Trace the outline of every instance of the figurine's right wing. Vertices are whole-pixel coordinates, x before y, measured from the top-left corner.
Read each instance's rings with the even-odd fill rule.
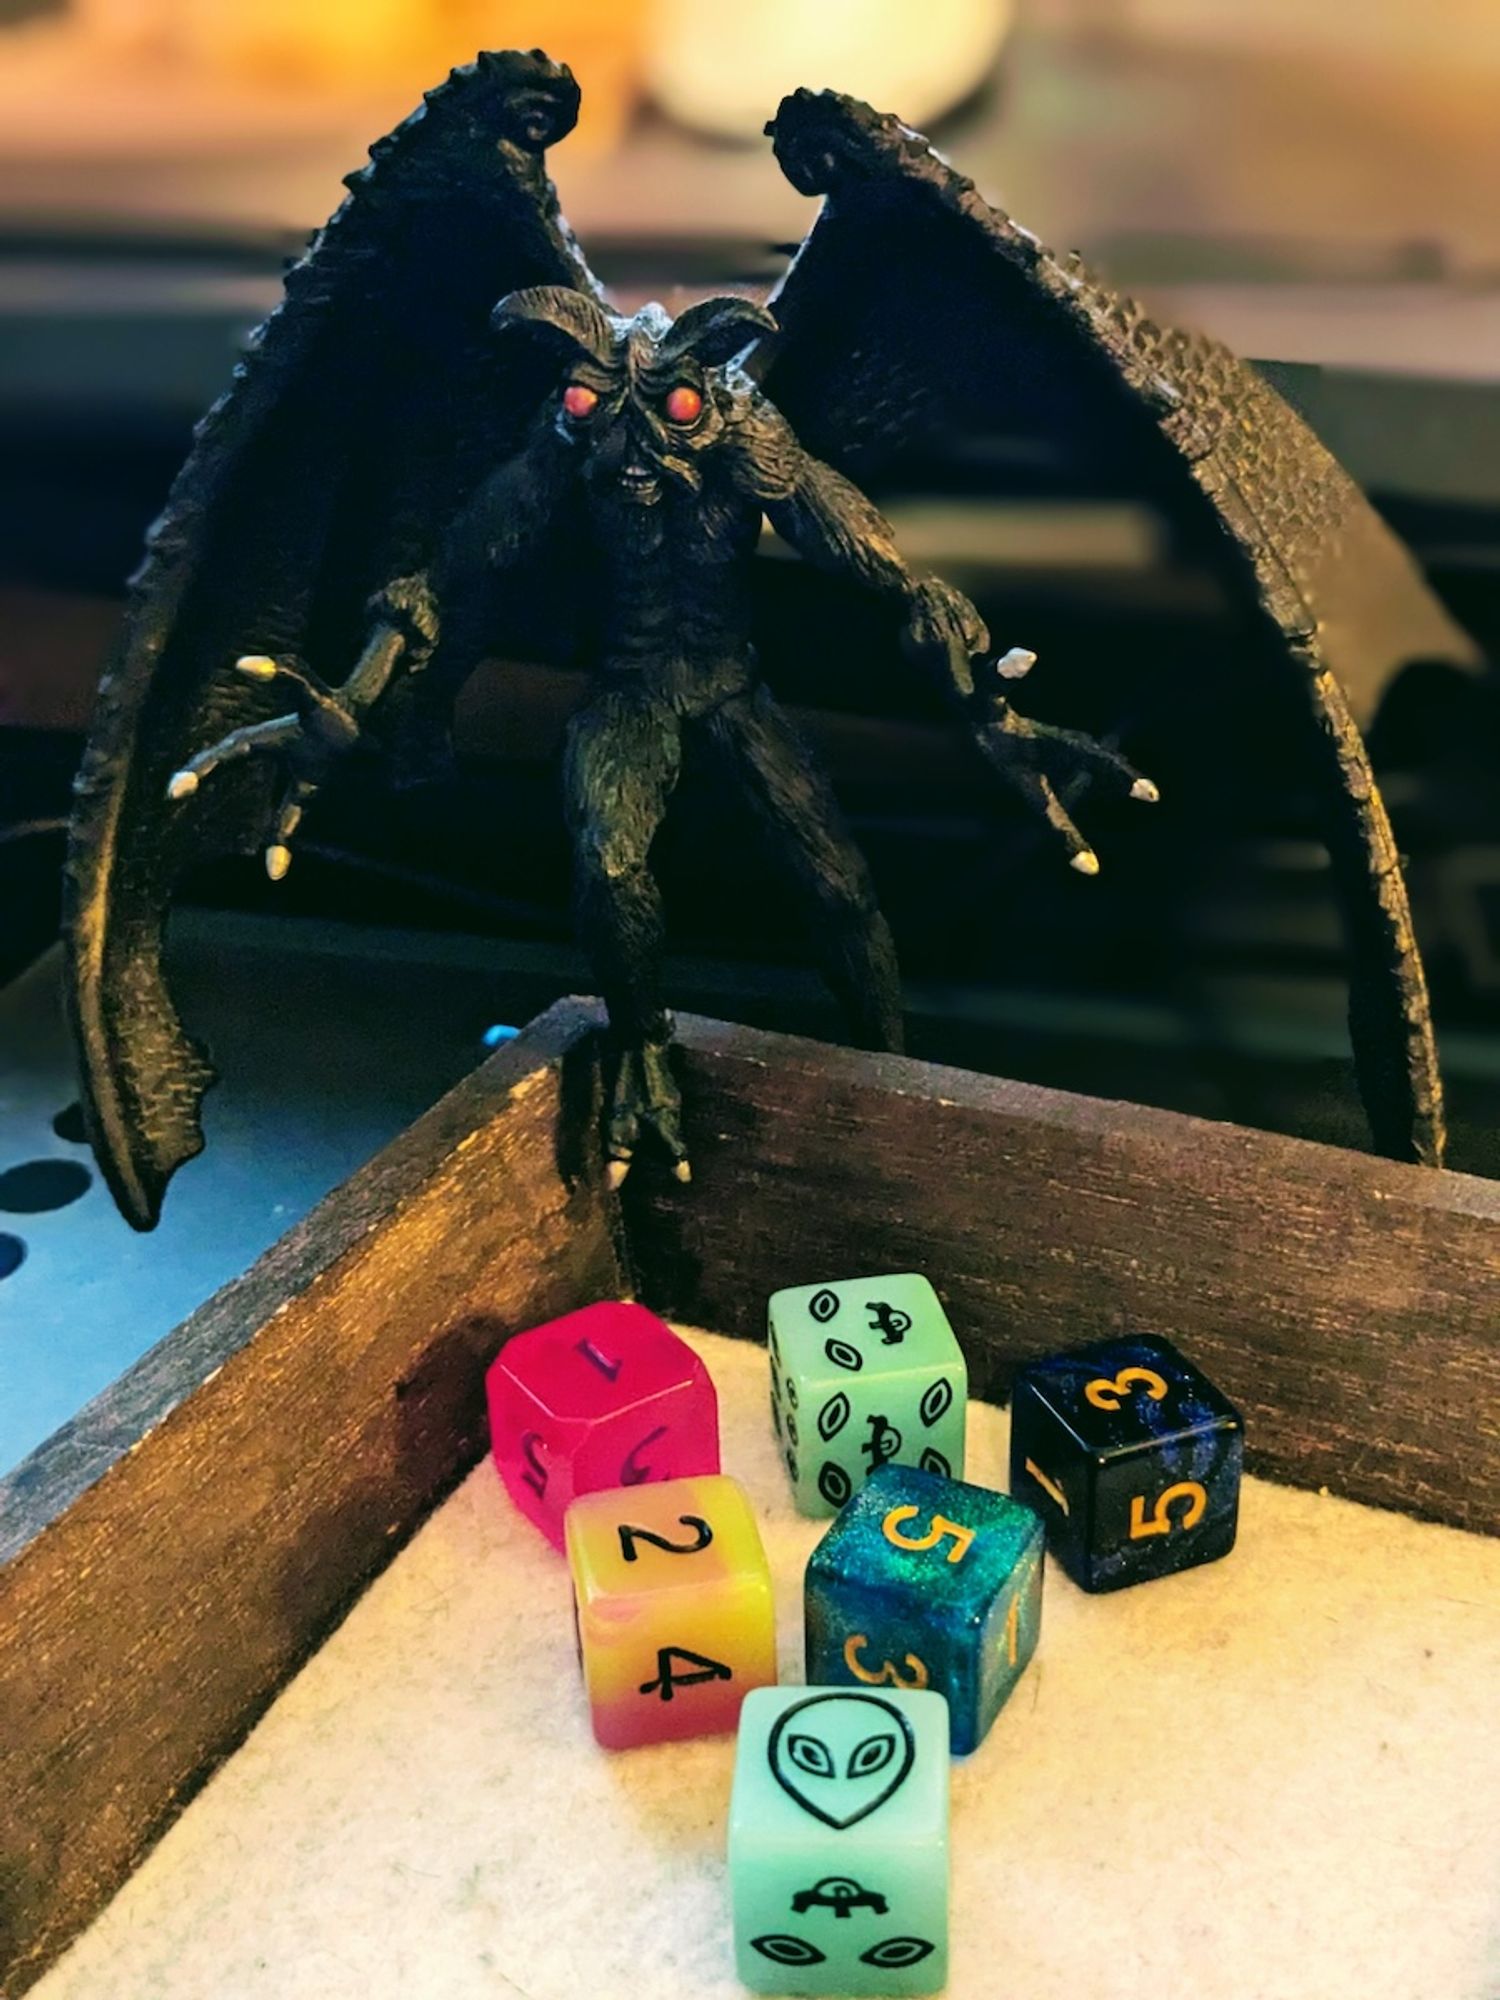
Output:
[[[246,759],[217,773],[194,797],[169,804],[167,782],[197,751],[289,705],[279,684],[258,685],[233,669],[239,654],[297,655],[332,682],[348,674],[365,639],[372,593],[428,565],[444,528],[484,474],[516,448],[545,388],[541,367],[520,342],[502,355],[488,318],[501,295],[537,283],[598,289],[559,213],[541,156],[577,120],[578,92],[569,73],[540,54],[483,55],[429,94],[420,110],[371,149],[371,165],[349,178],[349,198],[287,275],[285,300],[253,339],[228,391],[203,420],[133,583],[123,640],[103,683],[79,781],[67,873],[66,950],[86,1119],[102,1170],[128,1220],[152,1227],[170,1174],[201,1148],[200,1102],[214,1073],[181,1024],[162,975],[163,930],[175,882],[189,864],[262,844],[280,787],[271,759]]]
[[[1376,1147],[1394,1157],[1439,1163],[1443,1144],[1441,1096],[1427,993],[1394,842],[1359,730],[1395,673],[1417,658],[1477,667],[1478,651],[1427,587],[1410,555],[1307,425],[1258,373],[1214,340],[1158,326],[1073,257],[1057,257],[982,195],[918,135],[848,96],[800,90],[784,100],[771,127],[778,161],[800,191],[826,200],[769,304],[782,331],[757,344],[747,365],[810,451],[864,485],[901,455],[931,445],[1033,437],[1168,501],[1217,556],[1236,599],[1260,612],[1268,656],[1301,686],[1349,945],[1351,1039]]]

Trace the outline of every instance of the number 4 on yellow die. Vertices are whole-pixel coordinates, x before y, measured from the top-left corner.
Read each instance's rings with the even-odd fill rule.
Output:
[[[575,1600],[580,1654],[595,1736],[608,1749],[733,1730],[746,1692],[776,1682],[774,1607],[769,1568],[749,1502],[736,1480],[716,1474],[605,1491],[576,1500],[566,1513],[565,1534]]]

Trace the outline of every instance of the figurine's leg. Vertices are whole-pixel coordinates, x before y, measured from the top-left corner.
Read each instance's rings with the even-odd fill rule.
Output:
[[[741,788],[761,820],[776,858],[788,869],[800,890],[826,977],[863,1046],[899,1052],[903,1044],[900,978],[891,931],[879,908],[868,866],[848,830],[828,779],[767,691],[761,686],[717,709],[704,724],[714,752],[732,764]]]
[[[611,1185],[620,1185],[642,1133],[653,1133],[676,1164],[679,1178],[688,1178],[679,1098],[666,1056],[672,1028],[660,985],[665,930],[661,897],[649,867],[650,850],[681,768],[681,725],[676,713],[628,693],[607,690],[573,717],[564,756],[565,809],[574,852],[576,920],[609,1012],[617,1054],[607,1132]]]

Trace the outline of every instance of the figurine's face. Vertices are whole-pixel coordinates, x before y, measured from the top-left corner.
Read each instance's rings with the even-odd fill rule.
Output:
[[[706,366],[691,350],[675,352],[669,340],[673,324],[660,306],[650,305],[630,320],[614,322],[618,330],[608,360],[582,353],[560,383],[555,414],[559,430],[586,453],[584,475],[593,486],[605,486],[626,503],[645,507],[658,503],[667,484],[694,494],[701,486],[700,458],[721,439],[724,429],[722,369]]]
[[[694,495],[702,488],[702,459],[723,439],[732,401],[725,368],[755,340],[776,330],[776,322],[766,309],[738,296],[708,299],[687,308],[674,322],[659,304],[648,304],[630,320],[611,313],[591,295],[569,287],[543,286],[512,293],[496,307],[492,321],[501,335],[539,342],[559,364],[552,417],[558,429],[582,455],[584,476],[591,485],[632,506],[652,507],[670,485]]]

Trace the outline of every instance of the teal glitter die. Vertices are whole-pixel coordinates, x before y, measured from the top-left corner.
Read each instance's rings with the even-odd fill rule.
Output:
[[[753,1689],[742,1706],[729,1823],[729,1856],[736,1963],[741,1982],[758,1993],[805,1995],[921,1995],[939,1992],[947,1977],[949,1772],[948,1719],[943,1696],[930,1691],[808,1688]]]
[[[768,1319],[772,1420],[800,1512],[815,1516],[833,1515],[881,1465],[908,1464],[949,1476],[962,1476],[968,1387],[966,1362],[937,1294],[924,1275],[908,1273],[822,1283],[777,1291],[769,1300]]]
[[[809,1559],[805,1575],[806,1674],[809,1683],[938,1690],[948,1699],[953,1754],[968,1754],[980,1744],[1035,1652],[1040,1630],[1045,1529],[1037,1513],[1001,1493],[903,1466],[887,1466],[876,1473],[825,1534]]]

